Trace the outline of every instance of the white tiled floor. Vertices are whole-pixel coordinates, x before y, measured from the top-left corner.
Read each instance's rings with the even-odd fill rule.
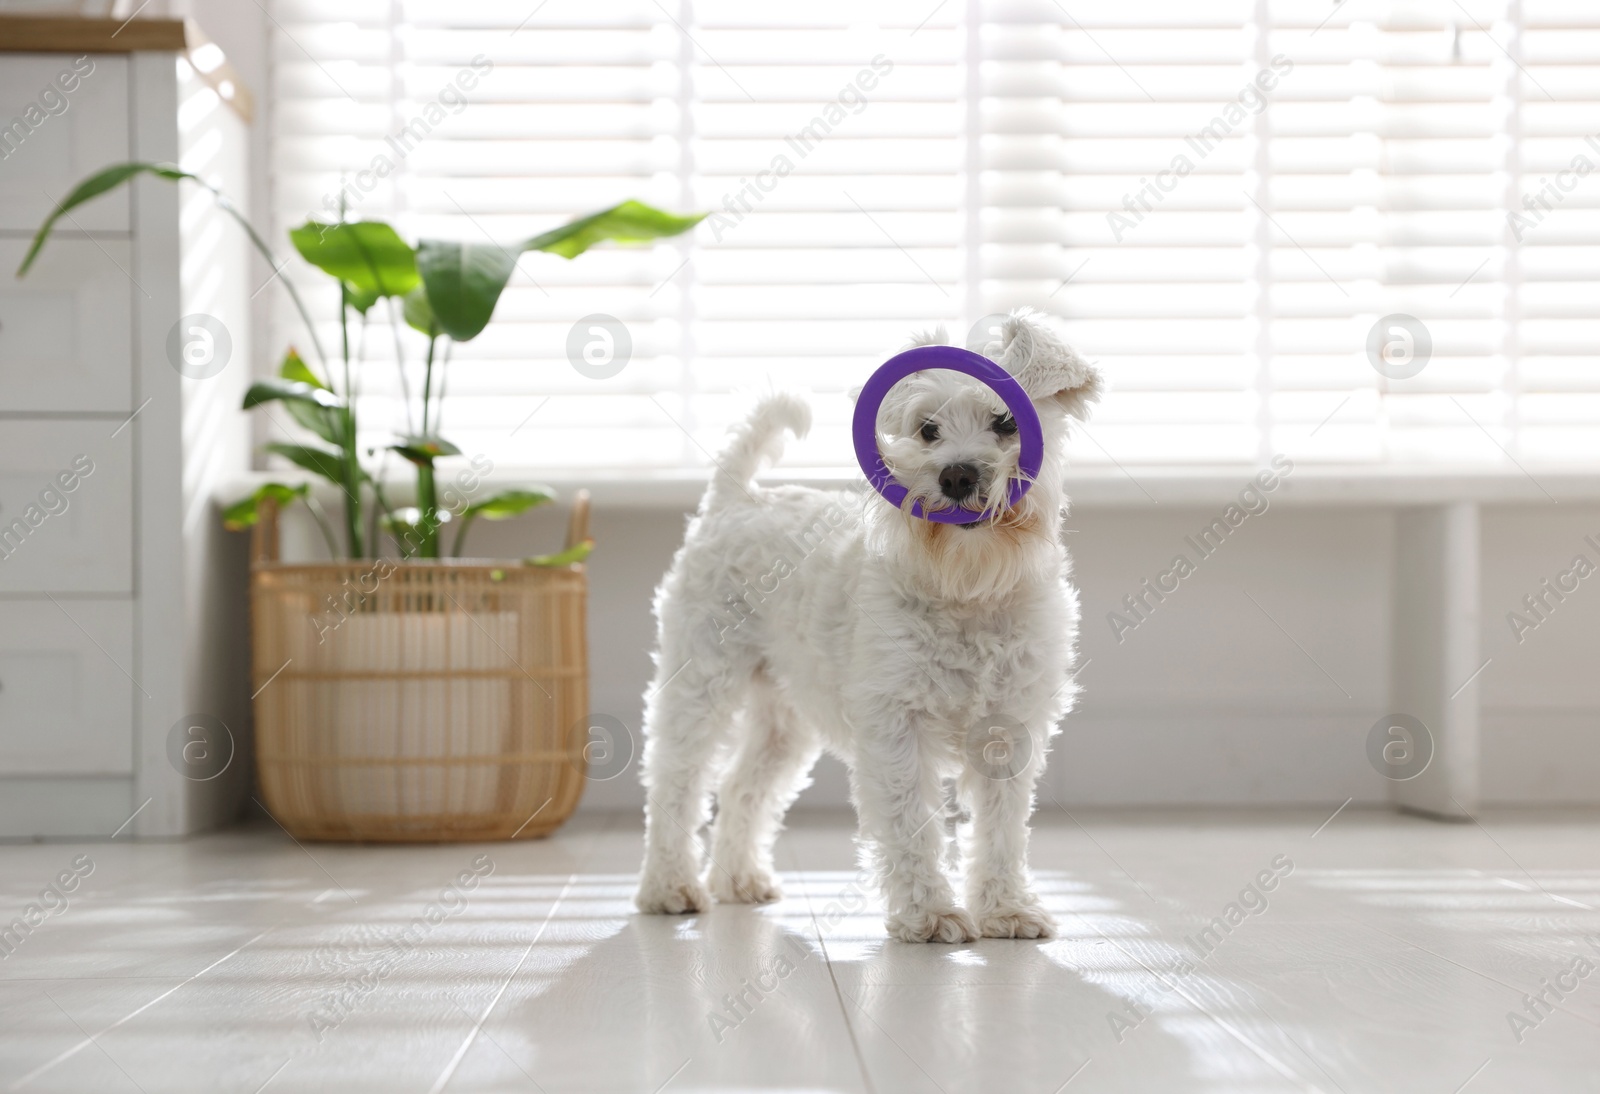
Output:
[[[252,827],[184,843],[0,846],[0,923],[8,922],[80,854],[94,863],[66,908],[49,916],[0,963],[0,1090],[95,1092],[488,1091],[832,1091],[1056,1094],[1125,1091],[1507,1092],[1600,1090],[1600,815],[1487,814],[1480,825],[1449,825],[1350,809],[1316,832],[1325,815],[1044,814],[1033,862],[1063,935],[1047,944],[993,940],[958,948],[887,943],[875,909],[857,907],[849,817],[800,818],[779,846],[789,898],[765,909],[722,907],[699,918],[642,918],[629,913],[640,835],[634,816],[584,818],[546,842],[438,847],[296,846],[275,829]],[[1202,960],[1187,941],[1275,860],[1293,871]],[[1555,985],[1581,955],[1594,964],[1551,1013],[1514,1032],[1508,1014],[1525,1015],[1524,994]],[[446,888],[476,864],[483,879],[459,898]]]

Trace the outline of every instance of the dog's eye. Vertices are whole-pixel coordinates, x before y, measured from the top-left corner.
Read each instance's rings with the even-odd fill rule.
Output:
[[[937,424],[932,421],[925,421],[922,425],[920,431],[920,435],[923,440],[930,443],[937,441],[939,438],[939,428]]]
[[[993,431],[999,436],[1012,436],[1018,432],[1018,427],[1013,417],[1009,414],[996,416],[992,424]]]

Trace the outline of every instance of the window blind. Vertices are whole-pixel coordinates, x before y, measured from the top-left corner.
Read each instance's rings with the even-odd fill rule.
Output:
[[[712,214],[692,235],[645,249],[600,248],[573,261],[526,254],[486,333],[454,351],[443,433],[504,469],[648,472],[707,465],[744,392],[774,386],[814,391],[818,426],[785,465],[833,470],[850,466],[847,392],[914,329],[944,324],[957,342],[980,317],[1027,304],[1059,317],[1070,339],[1105,369],[1114,392],[1075,443],[1079,464],[1244,464],[1278,453],[1329,463],[1466,464],[1580,460],[1600,450],[1600,335],[1592,304],[1599,275],[1600,13],[1572,0],[1420,0],[1404,4],[1036,0],[756,5],[690,0],[444,4],[433,0],[279,0],[274,4],[273,205],[280,232],[312,215],[388,216],[404,234],[512,242],[625,197]],[[377,323],[366,334],[362,418],[375,443],[403,424],[391,334]],[[627,324],[633,355],[613,378],[588,379],[567,358],[573,325],[598,312]],[[297,261],[283,270],[310,293],[326,345],[334,344],[335,296]],[[304,344],[280,300],[276,338]],[[409,387],[416,391],[420,361],[411,346]]]

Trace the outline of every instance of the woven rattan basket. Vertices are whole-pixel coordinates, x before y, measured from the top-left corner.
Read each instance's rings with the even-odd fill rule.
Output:
[[[278,562],[276,512],[267,511],[256,528],[251,583],[256,759],[264,804],[278,822],[296,838],[324,840],[433,841],[533,838],[550,833],[571,815],[582,792],[587,731],[586,578],[582,565],[546,569],[513,562],[360,560],[312,564]],[[587,495],[580,495],[573,509],[569,546],[587,535]]]

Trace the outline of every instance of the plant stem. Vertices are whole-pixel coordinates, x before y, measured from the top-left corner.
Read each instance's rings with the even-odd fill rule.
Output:
[[[351,362],[348,323],[348,286],[340,280],[340,325],[343,354],[343,372],[344,402],[341,444],[344,467],[344,509],[349,558],[365,558],[361,524],[360,501],[361,475],[358,455],[354,406],[354,393],[351,380]]]
[[[407,545],[402,537],[393,531],[396,525],[393,510],[382,487],[381,476],[372,480],[377,507],[381,509],[389,530],[391,539],[395,544],[402,560],[410,557]],[[374,555],[376,558],[378,549],[376,533],[373,542]]]
[[[438,489],[434,482],[434,464],[417,464],[416,469],[416,505],[421,515],[415,523],[422,535],[418,547],[418,558],[438,558]]]
[[[436,402],[437,406],[432,428],[436,434],[442,432],[442,415],[446,392],[446,383],[454,344],[454,340],[446,335],[443,356],[439,366],[439,374],[440,380]]]
[[[372,484],[375,502],[366,518],[367,542],[371,549],[373,557],[379,557],[381,540],[380,535],[380,513],[387,513],[388,508],[382,493],[382,481],[387,465],[387,451],[378,457],[378,465],[372,477]],[[371,458],[375,453],[369,449],[368,454]]]
[[[419,554],[425,558],[439,558],[440,521],[434,465],[430,462],[417,465],[417,501],[420,514],[419,527],[423,534]],[[430,334],[427,349],[421,405],[421,428],[423,437],[429,437],[429,408],[437,334]]]
[[[430,335],[427,349],[423,389],[422,394],[422,435],[429,436],[429,405],[431,393],[435,348],[437,340],[437,335]]]
[[[418,555],[423,558],[438,559],[439,553],[440,525],[434,467],[430,462],[417,464],[417,502],[420,515],[417,527],[421,534]]]

